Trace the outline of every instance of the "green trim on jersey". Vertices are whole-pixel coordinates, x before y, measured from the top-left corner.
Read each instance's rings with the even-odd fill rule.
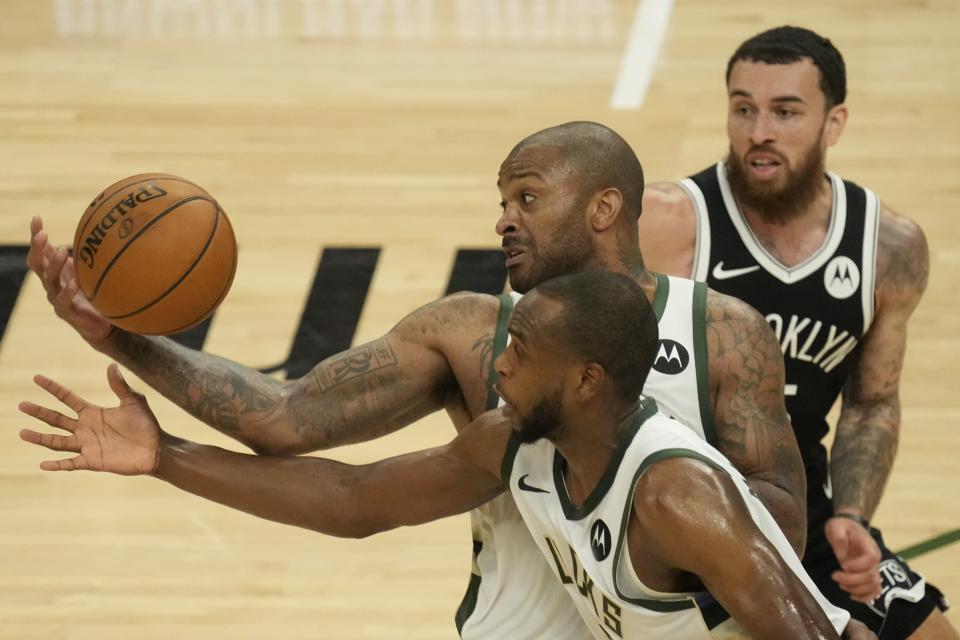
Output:
[[[664,460],[679,457],[683,457],[692,458],[707,464],[726,473],[725,469],[715,461],[704,455],[691,449],[681,448],[669,448],[655,452],[642,461],[637,473],[637,478],[651,466]]]
[[[510,490],[510,479],[517,452],[520,446],[519,434],[512,432],[508,441],[501,464],[501,477],[502,483]]]
[[[497,408],[499,401],[499,397],[492,387],[500,379],[493,365],[496,358],[505,350],[508,335],[507,326],[514,307],[513,299],[507,292],[499,296],[500,304],[493,342],[491,359],[487,382],[488,393],[485,410],[489,411]],[[456,612],[455,621],[458,635],[462,635],[462,629],[476,608],[482,577],[472,572],[466,592]],[[514,435],[510,437],[502,463],[502,472],[506,467],[508,460],[510,470],[519,444]],[[473,553],[475,561],[483,547],[483,542],[479,540],[473,540]],[[504,475],[504,482],[509,487],[509,475]]]
[[[494,368],[495,359],[505,350],[508,335],[507,327],[514,308],[513,298],[507,293],[499,295],[500,303],[493,344],[493,348],[487,382],[488,394],[485,408],[487,411],[497,408],[500,398],[492,387],[499,379],[499,375]]]
[[[636,485],[641,475],[653,465],[667,459],[679,457],[684,457],[696,459],[716,468],[723,470],[716,462],[693,450],[682,448],[669,448],[655,452],[642,461],[634,476],[631,484],[633,488],[629,493],[624,507],[619,539],[620,543],[615,554],[612,568],[614,587],[618,597],[627,602],[651,610],[661,612],[671,612],[689,609],[698,607],[693,594],[686,595],[678,594],[676,600],[656,600],[644,598],[634,598],[626,596],[621,590],[617,577],[617,568],[620,564],[627,542],[626,537],[629,524],[633,511],[633,503]]]
[[[707,298],[708,286],[702,282],[694,282],[694,288],[692,309],[693,317],[693,341],[694,359],[697,381],[699,411],[705,439],[711,446],[718,446],[710,393],[706,329]]]
[[[665,310],[669,294],[669,277],[659,273],[654,273],[656,280],[656,287],[653,300],[651,304],[656,318],[659,323]]]
[[[638,431],[647,420],[658,412],[658,406],[653,398],[645,398],[640,401],[640,405],[630,426],[620,434],[620,440],[603,474],[597,484],[583,503],[579,508],[573,505],[566,490],[563,474],[566,462],[559,450],[555,450],[554,461],[554,482],[565,517],[570,520],[580,520],[587,516],[594,511],[611,487],[623,458]]]
[[[466,592],[459,606],[455,615],[455,622],[458,634],[462,635],[462,629],[466,622],[472,614],[476,607],[481,580],[481,576],[471,572],[470,578]],[[479,541],[474,541],[473,546],[474,559],[478,556],[483,544]]]

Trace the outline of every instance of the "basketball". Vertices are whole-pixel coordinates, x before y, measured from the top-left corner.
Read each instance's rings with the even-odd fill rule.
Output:
[[[188,180],[172,175],[150,173],[128,177],[105,188],[86,209],[77,227],[73,244],[73,255],[79,286],[96,310],[122,329],[144,335],[166,335],[186,330],[206,320],[224,299],[232,284],[237,262],[237,249],[233,229],[224,211],[207,191]]]

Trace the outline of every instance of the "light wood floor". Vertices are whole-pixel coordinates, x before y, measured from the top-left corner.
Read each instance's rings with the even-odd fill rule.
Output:
[[[83,208],[100,188],[125,175],[156,170],[187,176],[211,190],[230,213],[242,246],[236,283],[211,330],[206,349],[254,366],[274,363],[285,356],[323,245],[384,247],[356,340],[375,338],[410,310],[442,293],[456,247],[496,247],[496,169],[514,143],[534,130],[572,119],[595,119],[613,126],[634,145],[651,181],[681,177],[713,162],[725,150],[723,73],[727,56],[742,39],[763,28],[789,21],[821,30],[836,41],[848,60],[851,118],[844,140],[829,156],[833,170],[876,189],[887,202],[921,222],[931,243],[933,272],[927,297],[913,320],[903,388],[903,432],[899,456],[877,520],[895,550],[960,526],[958,491],[960,318],[953,307],[960,287],[960,234],[956,223],[960,192],[960,46],[956,37],[960,6],[954,0],[734,1],[677,0],[647,100],[641,110],[613,112],[607,107],[636,6],[628,0],[319,0],[313,1],[5,0],[0,21],[0,244],[26,244],[30,216],[43,214],[53,237],[67,243]],[[43,397],[30,383],[31,374],[44,371],[97,401],[108,401],[104,361],[52,315],[35,279],[27,279],[0,349],[0,414],[6,433],[0,446],[0,637],[12,639],[211,638],[454,638],[453,613],[466,585],[470,548],[467,519],[456,518],[363,541],[341,541],[265,522],[186,496],[156,481],[87,474],[44,475],[36,467],[42,455],[15,437],[25,421],[15,410],[16,401]],[[397,435],[334,455],[357,462],[442,442],[453,435],[447,419],[438,414]],[[949,594],[960,595],[960,543],[919,558],[913,564]],[[173,433],[219,445],[228,442],[150,393],[158,418]]]

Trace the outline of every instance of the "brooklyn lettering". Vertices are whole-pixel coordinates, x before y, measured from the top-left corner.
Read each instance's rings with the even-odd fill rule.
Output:
[[[789,320],[778,314],[773,313],[765,317],[780,342],[784,358],[789,358],[818,365],[827,374],[840,364],[857,346],[858,338],[831,324],[826,330],[822,321],[795,315],[790,316]]]
[[[151,181],[135,191],[132,191],[101,217],[97,223],[85,238],[78,250],[78,257],[88,268],[94,268],[95,258],[101,244],[111,229],[117,222],[125,217],[129,211],[135,208],[138,204],[167,195],[166,191]]]

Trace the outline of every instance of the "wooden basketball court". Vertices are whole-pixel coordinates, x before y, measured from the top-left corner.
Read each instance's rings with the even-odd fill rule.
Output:
[[[240,262],[233,290],[210,326],[203,349],[260,368],[283,361],[291,349],[323,248],[380,249],[353,341],[378,337],[405,313],[444,293],[460,248],[498,248],[496,168],[515,142],[535,130],[573,119],[599,120],[621,132],[635,148],[651,181],[683,177],[716,160],[726,149],[724,71],[727,57],[741,40],[764,28],[790,22],[819,30],[835,40],[848,62],[851,116],[843,141],[829,155],[832,170],[877,190],[885,201],[922,223],[931,245],[932,273],[928,293],[913,321],[903,386],[903,431],[896,466],[876,520],[893,550],[960,528],[958,492],[960,318],[953,307],[960,288],[960,236],[956,223],[960,139],[958,78],[960,5],[950,1],[854,0],[835,2],[675,0],[643,106],[615,111],[609,106],[638,6],[656,9],[657,1],[617,0],[6,0],[0,27],[0,245],[26,246],[30,216],[42,214],[55,241],[69,243],[80,214],[98,190],[125,175],[153,171],[184,175],[212,191],[232,218],[240,244]],[[0,345],[0,415],[6,432],[0,447],[0,638],[15,640],[154,638],[455,638],[453,615],[467,585],[471,547],[466,516],[357,541],[344,541],[268,523],[189,496],[153,479],[39,472],[44,453],[16,438],[28,421],[15,410],[19,399],[45,399],[29,378],[42,371],[97,402],[110,402],[104,360],[53,315],[34,277],[16,288],[16,250],[7,248],[1,263],[14,282],[2,304],[15,302]],[[446,416],[437,414],[391,437],[332,453],[345,461],[366,461],[447,441],[454,433]],[[960,599],[960,543],[923,554],[912,563],[949,596]],[[236,447],[141,385],[166,429],[189,439]]]

